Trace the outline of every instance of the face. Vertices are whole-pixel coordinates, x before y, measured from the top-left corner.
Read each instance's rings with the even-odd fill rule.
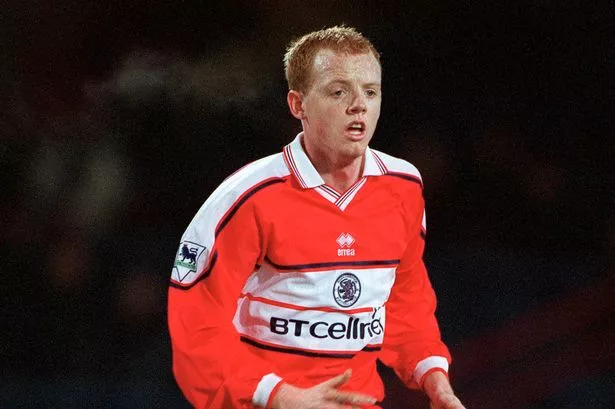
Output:
[[[315,57],[312,69],[311,85],[307,93],[296,93],[296,112],[291,108],[295,117],[301,119],[304,133],[304,142],[309,151],[310,147],[324,153],[342,158],[353,159],[362,156],[374,133],[380,113],[381,99],[381,68],[379,63],[371,53],[352,55],[341,53],[336,53],[330,50],[321,50]],[[289,104],[292,99],[289,93]]]

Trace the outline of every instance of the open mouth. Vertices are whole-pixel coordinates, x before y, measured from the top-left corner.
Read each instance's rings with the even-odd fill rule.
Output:
[[[353,137],[362,137],[364,136],[366,127],[364,122],[357,121],[353,121],[350,125],[347,126],[346,130],[349,135]]]

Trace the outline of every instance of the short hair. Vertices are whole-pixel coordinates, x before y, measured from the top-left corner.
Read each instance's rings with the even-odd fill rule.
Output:
[[[329,49],[335,52],[341,52],[353,55],[372,53],[380,65],[380,56],[372,43],[354,28],[342,25],[323,29],[309,33],[293,41],[288,46],[284,58],[284,64],[285,74],[289,89],[301,92],[307,92],[311,84],[311,76],[314,59],[317,53],[324,49]]]

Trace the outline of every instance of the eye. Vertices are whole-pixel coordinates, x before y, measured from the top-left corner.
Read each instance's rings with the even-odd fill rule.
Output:
[[[332,94],[337,97],[340,97],[344,95],[344,90],[340,90],[342,89],[338,90],[334,90]]]
[[[365,91],[365,95],[368,97],[373,97],[377,96],[377,92],[376,91],[372,89],[369,89]]]

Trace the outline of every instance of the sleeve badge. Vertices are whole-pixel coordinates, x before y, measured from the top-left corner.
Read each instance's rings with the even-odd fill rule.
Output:
[[[198,270],[199,263],[202,259],[204,254],[207,255],[207,248],[197,243],[187,241],[183,241],[180,245],[175,260],[172,274],[172,278],[182,283],[188,276],[193,275],[193,279]]]

